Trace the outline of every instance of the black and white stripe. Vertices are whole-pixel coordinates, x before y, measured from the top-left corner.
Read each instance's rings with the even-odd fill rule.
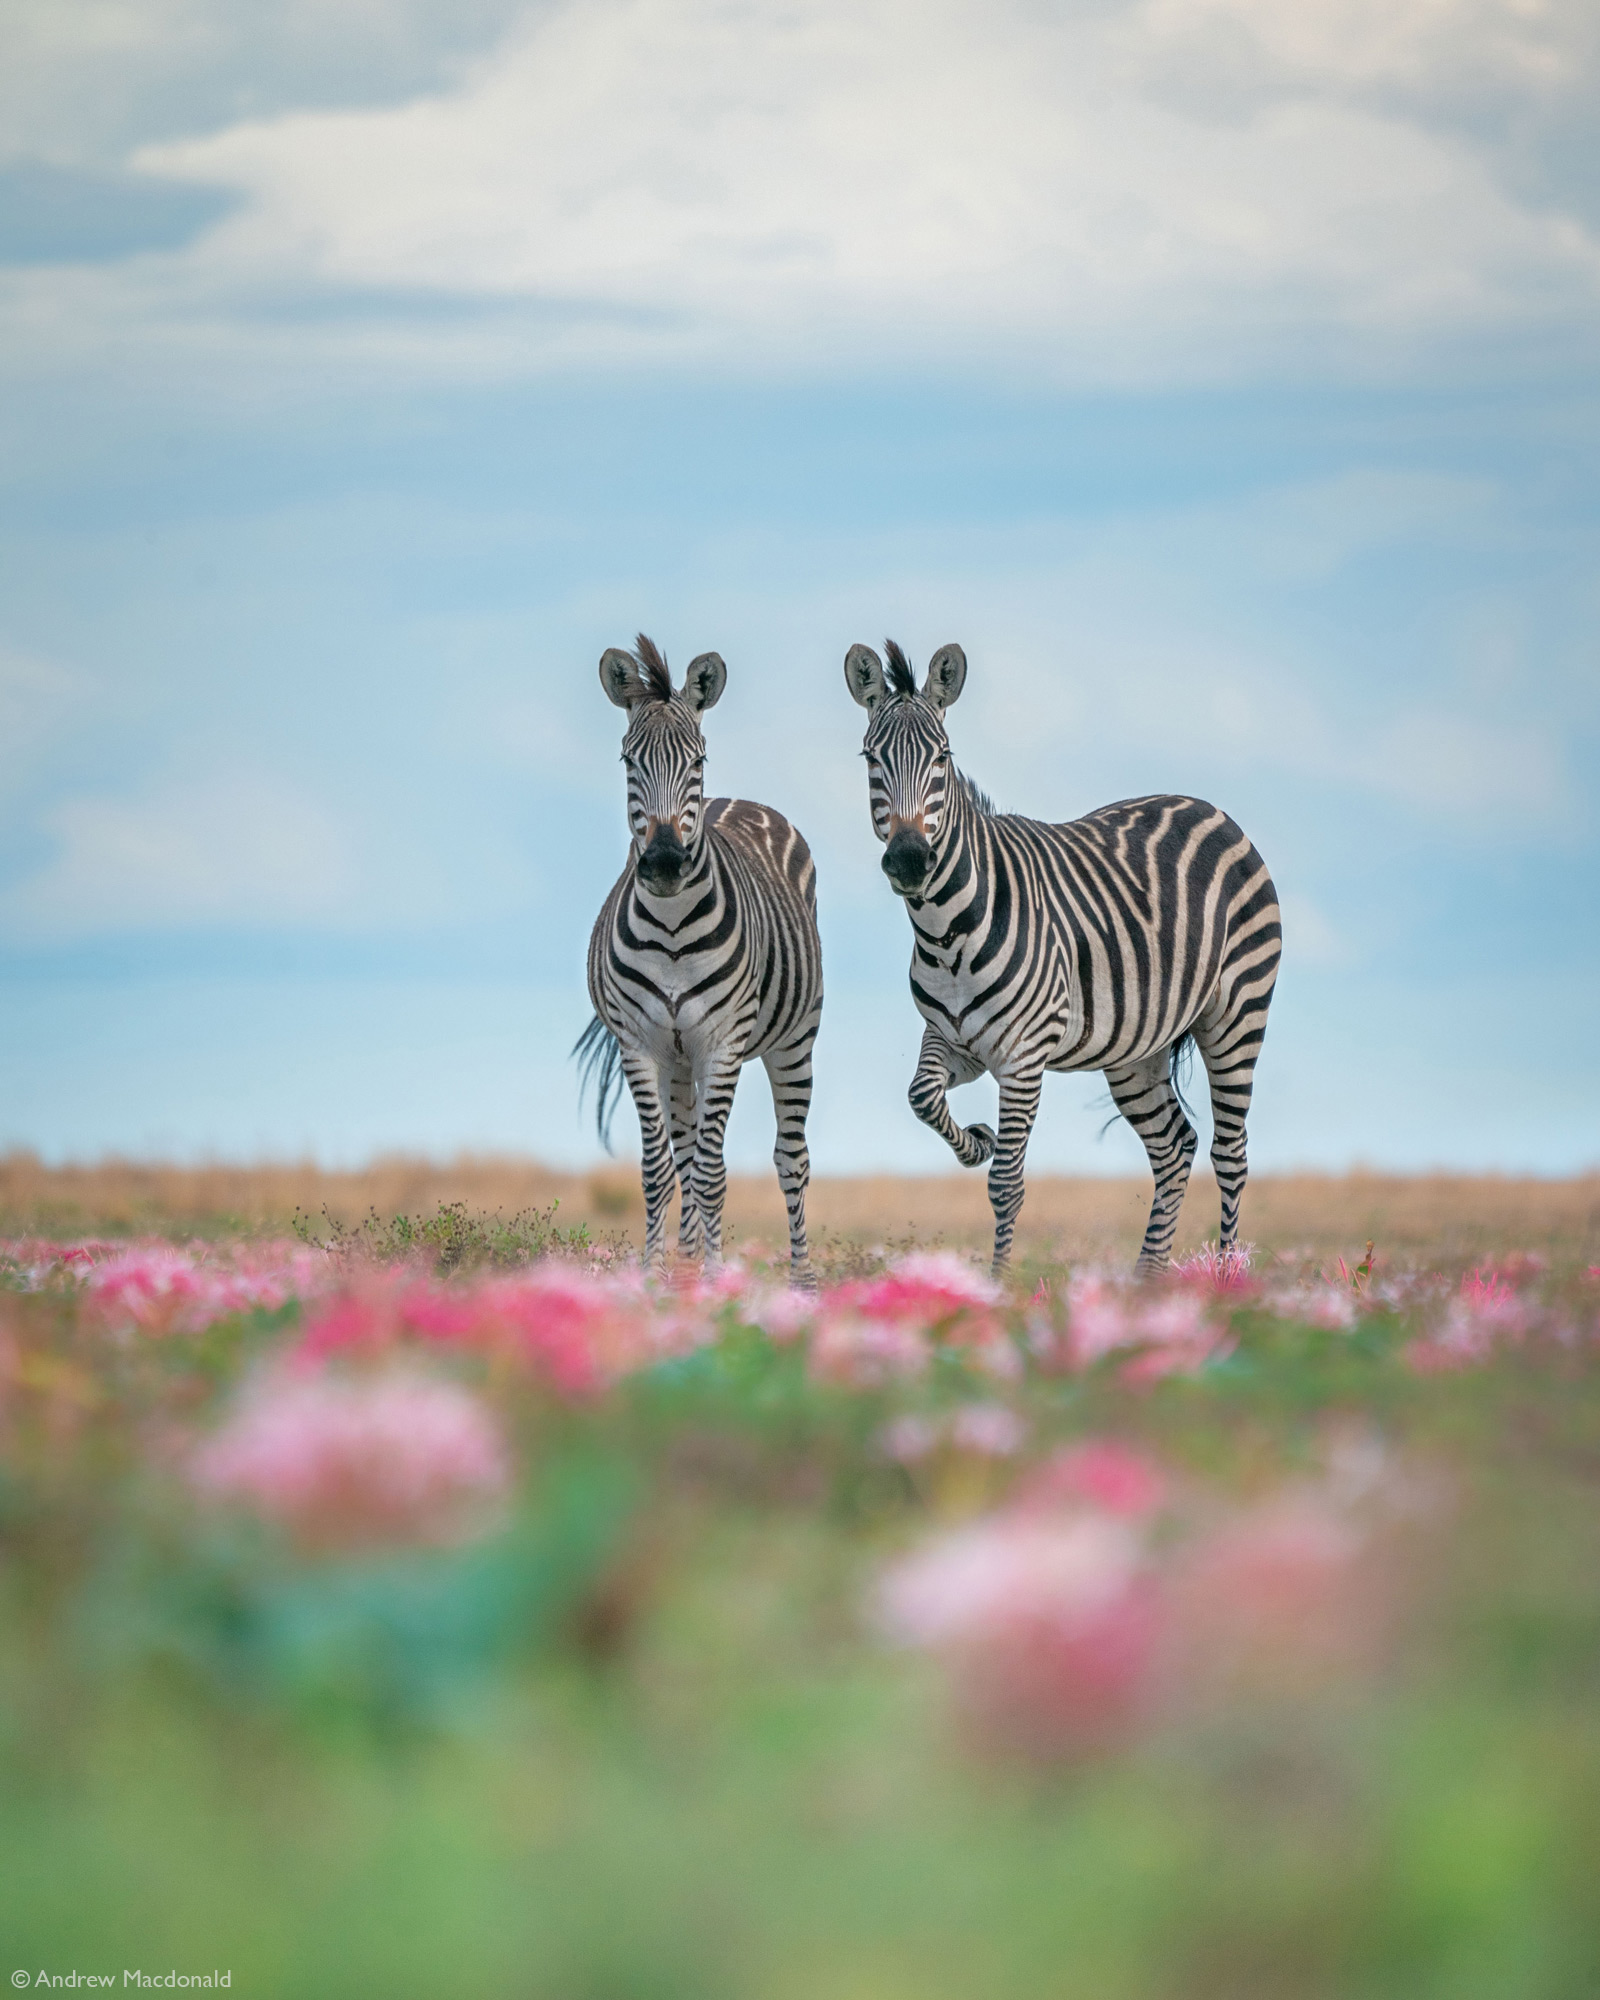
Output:
[[[724,1133],[741,1067],[759,1058],[770,1077],[777,1123],[774,1159],[788,1210],[793,1275],[802,1282],[810,1276],[804,1204],[810,1168],[805,1129],[812,1088],[812,1053],[823,1001],[813,862],[805,840],[779,813],[750,801],[703,797],[704,742],[699,717],[722,694],[727,669],[716,653],[698,656],[676,693],[658,649],[641,634],[635,654],[609,649],[600,662],[601,685],[630,716],[622,747],[633,852],[594,925],[588,955],[589,989],[596,1017],[578,1047],[600,1074],[600,1129],[604,1137],[610,1092],[619,1069],[631,1090],[640,1121],[648,1257],[659,1261],[664,1251],[667,1207],[675,1180],[681,1185],[680,1249],[714,1263],[720,1259],[725,1188]]]
[[[1118,1108],[1140,1134],[1154,1170],[1155,1191],[1139,1265],[1156,1270],[1167,1263],[1197,1141],[1175,1086],[1176,1060],[1192,1040],[1207,1069],[1215,1127],[1212,1159],[1221,1195],[1221,1244],[1234,1245],[1246,1173],[1246,1116],[1282,947],[1279,908],[1272,879],[1252,843],[1226,814],[1198,798],[1159,796],[1122,801],[1061,825],[1000,813],[953,766],[944,720],[967,675],[965,654],[953,644],[935,654],[920,692],[903,653],[890,642],[888,677],[876,652],[858,644],[845,658],[846,684],[870,715],[864,743],[874,829],[885,845],[884,872],[906,903],[914,931],[911,992],[927,1026],[909,1101],[966,1166],[988,1162],[997,1270],[1007,1262],[1022,1201],[1024,1159],[1046,1071],[1103,1070]],[[946,1091],[987,1071],[1000,1085],[999,1129],[955,1124]]]

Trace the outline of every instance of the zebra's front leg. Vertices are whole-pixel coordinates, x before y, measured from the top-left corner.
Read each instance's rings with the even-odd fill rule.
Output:
[[[817,1288],[809,1259],[805,1204],[809,1178],[809,1154],[806,1139],[806,1123],[812,1092],[813,1033],[799,1046],[771,1052],[763,1058],[773,1097],[776,1126],[774,1162],[787,1209],[791,1249],[791,1283],[809,1289]]]
[[[722,1261],[722,1225],[726,1186],[726,1169],[723,1154],[724,1135],[742,1065],[742,1052],[748,1035],[748,1024],[742,1024],[736,1040],[713,1052],[704,1070],[696,1076],[697,1126],[691,1181],[703,1231],[706,1270],[714,1269]]]
[[[667,1210],[674,1183],[674,1166],[657,1064],[647,1052],[624,1049],[620,1061],[634,1101],[641,1134],[641,1175],[647,1222],[645,1261],[658,1266],[665,1262],[665,1231]]]
[[[1154,1176],[1154,1194],[1143,1245],[1135,1269],[1144,1275],[1166,1269],[1198,1140],[1170,1081],[1168,1050],[1144,1061],[1104,1072],[1117,1108],[1134,1128],[1145,1145]]]
[[[669,1088],[671,1145],[680,1194],[679,1251],[685,1258],[700,1258],[703,1248],[703,1227],[701,1215],[693,1190],[693,1165],[696,1143],[696,1090],[692,1071],[686,1068],[672,1073]]]
[[[975,1168],[991,1158],[996,1149],[996,1134],[986,1123],[960,1128],[949,1107],[947,1092],[952,1083],[970,1082],[982,1072],[980,1066],[960,1056],[931,1025],[925,1029],[919,1060],[908,1094],[914,1114],[946,1141],[962,1165]]]
[[[1024,1166],[1026,1151],[1039,1106],[1042,1084],[1042,1071],[1000,1075],[999,1131],[988,1176],[989,1195],[995,1218],[993,1270],[999,1276],[1009,1264],[1016,1223],[1024,1198]]]

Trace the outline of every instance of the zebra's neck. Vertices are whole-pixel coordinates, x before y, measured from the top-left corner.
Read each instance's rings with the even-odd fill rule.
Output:
[[[905,899],[913,926],[924,943],[935,949],[968,934],[988,838],[987,816],[976,806],[960,773],[953,773],[937,840],[933,844],[933,859],[927,891],[922,897]]]

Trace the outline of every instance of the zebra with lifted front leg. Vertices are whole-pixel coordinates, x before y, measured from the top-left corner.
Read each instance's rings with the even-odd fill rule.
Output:
[[[869,716],[864,745],[872,815],[890,885],[905,901],[913,928],[912,995],[926,1025],[910,1105],[968,1167],[988,1162],[996,1271],[1007,1264],[1023,1196],[1023,1165],[1046,1071],[1104,1070],[1116,1106],[1142,1137],[1156,1186],[1138,1268],[1156,1271],[1167,1264],[1197,1141],[1175,1087],[1176,1060],[1187,1043],[1198,1047],[1208,1074],[1214,1121],[1213,1165],[1221,1194],[1221,1247],[1235,1244],[1246,1166],[1245,1121],[1282,945],[1277,892],[1260,855],[1233,821],[1208,803],[1179,795],[1127,800],[1059,825],[1001,813],[952,765],[944,714],[961,692],[968,665],[959,645],[935,654],[920,692],[904,654],[890,641],[888,677],[876,652],[854,645],[844,661],[847,685]],[[999,1129],[955,1123],[946,1091],[988,1071],[1000,1084]]]
[[[611,701],[629,713],[622,746],[633,853],[595,923],[588,952],[588,983],[596,1015],[578,1045],[586,1073],[599,1070],[598,1128],[604,1141],[620,1073],[631,1090],[640,1122],[648,1259],[664,1257],[667,1208],[675,1179],[681,1188],[679,1249],[715,1265],[721,1258],[725,1186],[724,1133],[742,1065],[761,1059],[772,1087],[777,1124],[774,1159],[788,1211],[793,1279],[811,1282],[804,1205],[810,1170],[805,1130],[812,1088],[812,1053],[823,1001],[813,859],[800,833],[772,809],[743,800],[703,798],[705,744],[699,717],[722,695],[727,668],[715,652],[696,657],[675,693],[664,658],[642,634],[633,654],[610,648],[600,662],[600,681]]]

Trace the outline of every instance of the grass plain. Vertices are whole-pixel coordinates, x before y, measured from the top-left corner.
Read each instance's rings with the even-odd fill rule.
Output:
[[[559,1223],[630,1240],[642,1236],[642,1204],[636,1170],[621,1162],[587,1174],[562,1173],[528,1159],[466,1156],[446,1163],[405,1156],[381,1158],[358,1171],[329,1171],[310,1163],[184,1166],[117,1160],[49,1168],[27,1152],[0,1156],[0,1234],[273,1233],[288,1230],[296,1214],[355,1226],[367,1216],[430,1214],[443,1202],[506,1215],[558,1205]],[[1390,1253],[1453,1266],[1523,1251],[1590,1262],[1600,1259],[1600,1172],[1568,1178],[1357,1173],[1254,1175],[1246,1193],[1241,1236],[1268,1251],[1344,1255],[1372,1238]],[[808,1209],[814,1235],[860,1244],[917,1240],[980,1250],[993,1232],[984,1178],[979,1175],[823,1177],[813,1180]],[[1133,1259],[1142,1236],[1151,1193],[1148,1179],[1030,1176],[1018,1240],[1020,1253],[1037,1262]],[[772,1174],[730,1176],[727,1213],[728,1241],[777,1246],[785,1240],[784,1208]],[[1195,1174],[1181,1217],[1178,1249],[1189,1251],[1216,1234],[1216,1193],[1208,1173]]]
[[[1600,1180],[1259,1176],[1246,1215],[1267,1282],[1206,1297],[1207,1344],[1171,1369],[1060,1346],[1118,1317],[1200,1310],[1185,1286],[1074,1290],[1073,1262],[1132,1261],[1149,1196],[1144,1182],[1031,1182],[1022,1281],[996,1306],[1006,1370],[930,1322],[923,1357],[884,1373],[858,1291],[885,1268],[879,1245],[987,1244],[983,1179],[818,1181],[812,1211],[838,1285],[800,1338],[764,1331],[760,1292],[700,1299],[700,1341],[575,1396],[507,1351],[395,1331],[390,1286],[421,1282],[436,1329],[464,1325],[496,1287],[540,1280],[497,1264],[427,1276],[363,1261],[373,1244],[443,1250],[471,1232],[404,1236],[391,1218],[549,1211],[595,1238],[638,1236],[638,1190],[624,1167],[575,1178],[516,1161],[380,1161],[359,1175],[296,1167],[45,1166],[17,1154],[0,1163],[0,1237],[202,1238],[199,1248],[130,1248],[119,1319],[80,1261],[0,1256],[0,1973],[162,1981],[227,1972],[232,1993],[286,2000],[974,2000],[1594,2000],[1600,1977]],[[339,1550],[208,1499],[185,1467],[232,1427],[341,1312],[387,1328],[375,1350],[315,1364],[354,1393],[394,1371],[467,1393],[503,1433],[515,1470],[503,1521],[471,1543]],[[1167,1494],[1107,1628],[1037,1627],[963,1654],[888,1643],[872,1609],[885,1576],[930,1556],[982,1601],[975,1545],[1015,1565],[1047,1530],[1045,1571],[1022,1569],[1018,1589],[1055,1591],[1127,1524],[1039,1499],[1085,1449],[1154,1469]],[[318,1291],[183,1318],[183,1264],[247,1270],[299,1216],[351,1226],[384,1221]],[[1080,1728],[1135,1670],[1143,1620],[1158,1614],[1179,1637],[1135,1722],[1103,1741]],[[733,1184],[734,1238],[777,1244],[782,1213],[766,1176]],[[570,1268],[670,1334],[690,1293],[638,1296],[579,1251]],[[1073,1731],[1071,1755],[1016,1735],[1031,1712]],[[316,1439],[279,1430],[275,1479],[304,1469]],[[1183,1242],[1208,1233],[1214,1190],[1196,1180]],[[1044,1277],[1057,1315],[1042,1346],[1034,1282]],[[963,1674],[1005,1740],[974,1730]],[[846,1344],[824,1365],[828,1314]]]

